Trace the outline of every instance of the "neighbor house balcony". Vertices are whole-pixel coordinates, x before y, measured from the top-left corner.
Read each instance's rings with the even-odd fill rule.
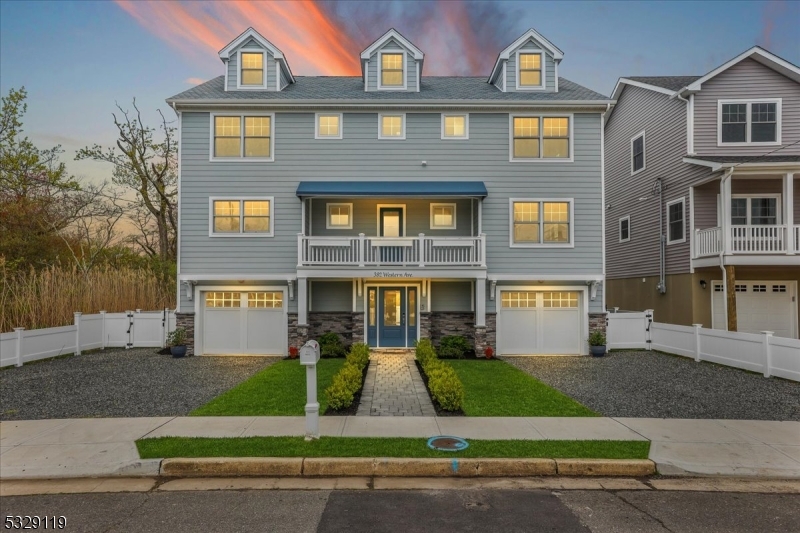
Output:
[[[731,225],[724,227],[715,227],[704,229],[695,229],[693,258],[717,256],[721,253],[732,254],[776,254],[797,253],[800,249],[800,225],[789,226],[783,225]],[[724,244],[724,237],[727,233],[729,246],[726,251]]]

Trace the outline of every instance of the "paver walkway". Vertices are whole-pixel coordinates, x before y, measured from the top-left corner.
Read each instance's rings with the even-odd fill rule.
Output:
[[[356,416],[435,416],[435,411],[420,374],[415,364],[413,353],[407,350],[373,351],[370,356],[370,363]]]

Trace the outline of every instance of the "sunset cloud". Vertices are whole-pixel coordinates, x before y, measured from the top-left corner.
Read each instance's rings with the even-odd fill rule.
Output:
[[[185,80],[185,83],[193,85],[198,85],[203,83],[207,80],[205,80],[201,78],[194,77],[190,77]]]

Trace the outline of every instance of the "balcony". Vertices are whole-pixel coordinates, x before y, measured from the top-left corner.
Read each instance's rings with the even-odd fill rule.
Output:
[[[693,258],[699,258],[719,255],[725,247],[723,230],[728,232],[728,250],[725,250],[726,255],[735,254],[788,254],[800,251],[800,226],[772,225],[754,226],[733,226],[715,227],[695,231],[693,242]]]
[[[416,237],[368,237],[363,233],[356,236],[309,236],[298,233],[298,266],[344,266],[365,267],[388,266],[421,267],[434,266],[469,267],[486,267],[485,234],[472,237],[432,237],[421,234]]]

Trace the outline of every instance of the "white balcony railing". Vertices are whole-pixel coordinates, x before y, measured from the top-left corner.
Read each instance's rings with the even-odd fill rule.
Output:
[[[726,226],[725,231],[729,232],[729,249],[725,253],[736,254],[772,254],[792,252],[800,252],[800,226],[789,227],[781,225],[751,225],[749,226]],[[718,227],[695,231],[694,242],[694,258],[717,255],[724,250],[723,229]]]
[[[421,234],[417,237],[368,237],[364,235],[336,237],[326,236],[308,236],[298,233],[298,261],[301,266],[462,266],[485,267],[485,235],[470,237],[432,237]]]

